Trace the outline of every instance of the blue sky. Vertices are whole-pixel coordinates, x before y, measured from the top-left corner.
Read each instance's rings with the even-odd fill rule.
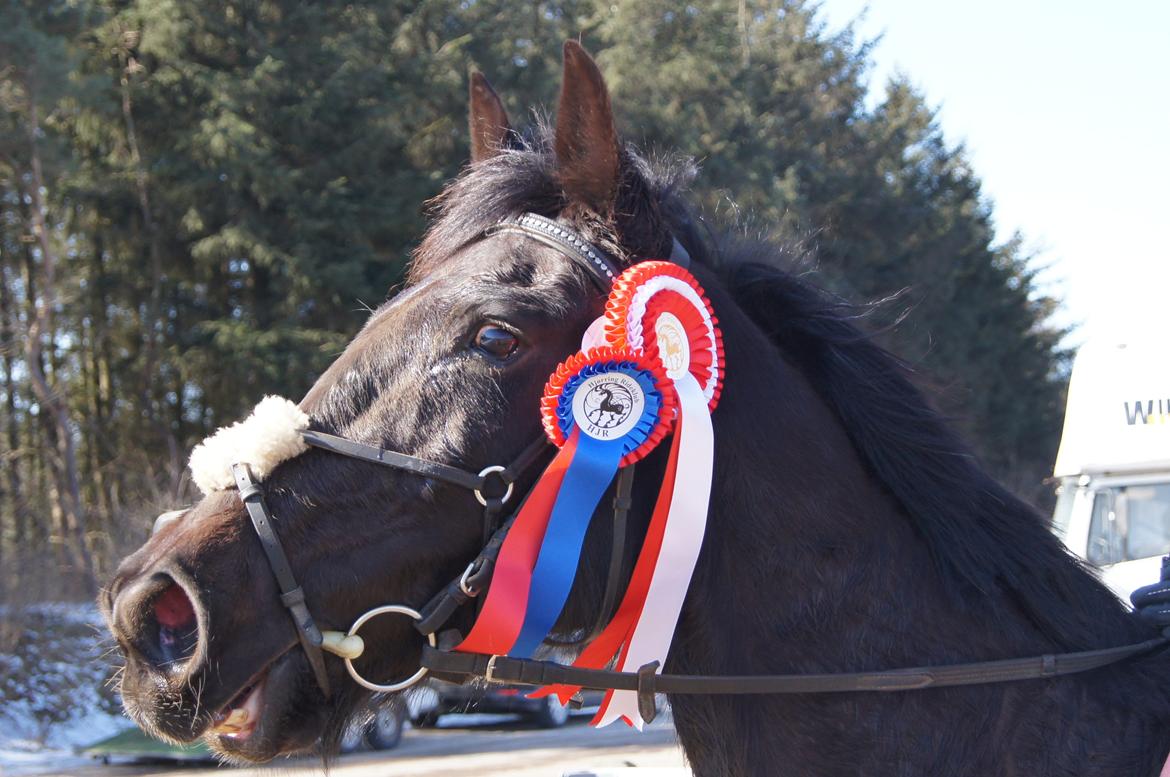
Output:
[[[1065,301],[1058,321],[1078,327],[1066,343],[1077,346],[1089,338],[1118,341],[1170,336],[1170,29],[1170,0],[1126,0],[1116,3],[986,0],[977,3],[916,0],[824,0],[821,11],[833,30],[864,14],[857,27],[864,38],[883,36],[875,51],[871,85],[880,89],[891,74],[902,72],[924,93],[950,143],[963,142],[993,207],[1000,240],[1019,230],[1037,257],[1046,289]]]

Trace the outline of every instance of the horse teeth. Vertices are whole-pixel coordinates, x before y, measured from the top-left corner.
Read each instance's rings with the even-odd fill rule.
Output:
[[[221,727],[240,728],[248,721],[249,715],[247,710],[242,708],[235,708],[229,715],[221,725]]]

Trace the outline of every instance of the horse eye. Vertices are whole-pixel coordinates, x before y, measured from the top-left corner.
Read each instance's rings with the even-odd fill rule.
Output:
[[[474,347],[485,354],[501,360],[506,359],[514,354],[519,346],[518,338],[512,332],[495,325],[488,324],[481,327],[475,336]]]

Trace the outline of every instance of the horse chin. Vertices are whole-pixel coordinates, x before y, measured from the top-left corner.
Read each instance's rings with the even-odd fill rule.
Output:
[[[266,762],[277,756],[310,751],[319,740],[327,722],[328,711],[314,682],[308,663],[299,650],[291,650],[277,658],[215,715],[215,723],[204,735],[205,743],[228,762]]]

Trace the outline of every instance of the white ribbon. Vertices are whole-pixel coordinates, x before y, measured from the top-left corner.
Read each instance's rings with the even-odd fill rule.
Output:
[[[691,303],[702,318],[708,333],[711,365],[706,385],[702,387],[707,399],[711,399],[720,380],[718,350],[715,328],[706,304],[692,286],[683,280],[667,275],[660,275],[651,278],[636,288],[631,298],[626,315],[626,339],[629,346],[639,350],[644,347],[642,323],[650,299],[660,291],[667,290],[678,293]]]
[[[606,316],[602,315],[593,321],[583,334],[581,348],[581,352],[586,352],[593,348],[604,346],[608,344],[606,337],[605,326],[607,321]]]
[[[631,638],[628,652],[618,668],[622,671],[633,671],[650,662],[659,661],[659,674],[668,653],[704,537],[713,473],[713,430],[704,390],[688,371],[675,381],[679,401],[680,425],[675,434],[681,434],[676,477],[660,552],[642,611]],[[604,726],[624,716],[640,731],[643,727],[643,719],[638,711],[637,696],[634,691],[619,690],[614,692],[598,718],[597,727]]]

